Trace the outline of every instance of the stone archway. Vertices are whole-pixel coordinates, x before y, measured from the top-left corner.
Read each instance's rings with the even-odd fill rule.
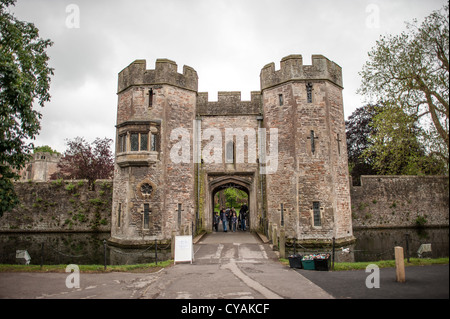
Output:
[[[209,175],[208,178],[207,189],[205,193],[206,197],[205,204],[205,229],[209,231],[213,229],[213,224],[212,220],[214,209],[214,195],[221,190],[230,187],[234,187],[244,191],[248,194],[249,222],[248,229],[252,230],[257,228],[258,224],[257,217],[257,190],[254,181],[254,174],[245,173],[243,174],[236,174],[232,175],[224,174],[219,174]]]

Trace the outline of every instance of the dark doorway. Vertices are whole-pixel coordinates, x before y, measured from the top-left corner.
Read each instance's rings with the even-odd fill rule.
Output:
[[[242,231],[242,217],[245,217],[245,229],[247,232],[250,228],[249,207],[249,201],[250,197],[248,188],[242,185],[233,182],[229,182],[216,187],[212,192],[212,217],[213,221],[215,213],[220,213],[220,209],[234,209],[238,219],[236,226],[236,231]],[[221,220],[218,227],[218,231],[223,231],[223,224]],[[212,228],[212,232],[216,231],[213,223]],[[241,209],[243,209],[243,214],[241,214]],[[228,230],[230,230],[230,225],[228,225]]]

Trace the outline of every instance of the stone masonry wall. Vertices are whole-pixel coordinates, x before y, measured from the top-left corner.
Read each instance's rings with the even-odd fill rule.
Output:
[[[109,232],[111,227],[112,180],[106,181],[97,181],[95,191],[88,190],[86,181],[19,182],[14,185],[21,202],[13,211],[5,213],[0,219],[0,232],[88,232],[97,230],[103,232]],[[362,176],[362,186],[351,186],[353,229],[370,228],[415,227],[417,216],[423,216],[426,221],[425,226],[449,227],[449,186],[448,177],[432,176]]]
[[[57,181],[47,182],[15,182],[15,189],[20,202],[13,210],[4,214],[0,219],[0,232],[90,232],[94,231],[109,232],[111,225],[112,180],[100,180],[95,183],[95,190],[89,190],[87,181]]]
[[[417,226],[417,222],[424,222],[424,226],[449,226],[449,181],[447,176],[361,176],[361,186],[352,186],[351,191],[353,226],[355,229],[360,228],[378,228],[401,227],[410,227]]]

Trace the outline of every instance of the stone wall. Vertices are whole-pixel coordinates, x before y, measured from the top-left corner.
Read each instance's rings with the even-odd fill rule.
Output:
[[[419,223],[424,223],[424,226],[449,226],[449,181],[447,176],[361,176],[361,186],[352,186],[351,191],[353,226],[354,229],[363,228],[415,227]]]
[[[109,232],[111,228],[111,205],[113,182],[109,180],[96,182],[95,191],[89,190],[86,181],[18,182],[15,187],[21,202],[13,211],[5,213],[0,219],[0,232],[79,232],[100,231]],[[445,176],[361,176],[362,186],[351,186],[353,229],[372,228],[415,227],[417,218],[427,221],[424,226],[440,226],[449,227],[449,179]]]
[[[111,225],[112,180],[100,180],[95,183],[95,190],[89,190],[87,181],[57,181],[47,182],[15,182],[15,190],[21,202],[11,211],[5,213],[0,219],[0,232],[90,232],[94,231],[109,232]]]

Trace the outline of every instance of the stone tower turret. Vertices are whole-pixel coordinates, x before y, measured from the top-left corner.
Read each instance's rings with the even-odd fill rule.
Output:
[[[185,187],[194,185],[194,167],[192,162],[174,163],[170,158],[170,151],[176,141],[171,140],[171,132],[180,127],[192,132],[195,110],[198,78],[196,71],[185,65],[182,74],[178,73],[176,63],[167,59],[157,59],[154,69],[147,70],[145,60],[136,60],[118,74],[118,93],[116,149],[111,236],[111,242],[122,244],[145,244],[156,240],[170,239],[172,230],[179,229],[191,224],[195,207],[194,189]],[[183,211],[183,218],[178,219],[178,211]]]
[[[294,237],[304,242],[316,242],[331,241],[332,237],[344,241],[352,238],[351,210],[342,91],[342,72],[339,66],[321,55],[312,55],[312,65],[303,65],[302,55],[291,55],[281,59],[280,70],[275,70],[275,63],[270,63],[263,68],[260,75],[264,120],[264,126],[268,129],[272,127],[278,128],[278,168],[275,173],[266,176],[267,207],[269,224],[285,228],[287,237]]]

